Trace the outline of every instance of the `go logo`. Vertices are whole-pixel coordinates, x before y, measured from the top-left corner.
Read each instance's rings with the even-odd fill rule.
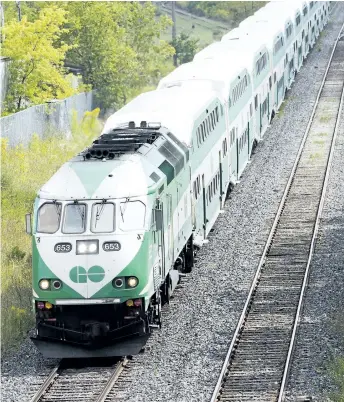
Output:
[[[89,280],[92,282],[101,282],[104,278],[105,276],[105,272],[103,268],[99,266],[94,266],[90,267],[87,271],[84,267],[78,266],[74,266],[71,270],[69,275],[71,280],[76,283],[85,283]]]

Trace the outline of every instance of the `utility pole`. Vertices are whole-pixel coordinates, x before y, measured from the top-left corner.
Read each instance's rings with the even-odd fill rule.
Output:
[[[20,23],[21,19],[21,10],[20,1],[18,0],[16,0],[16,5],[18,12],[18,20]]]
[[[172,30],[172,41],[175,45],[176,38],[177,36],[176,29],[176,22],[175,5],[175,1],[171,1],[172,13],[172,19],[173,23]],[[173,60],[174,66],[177,66],[177,56],[176,52],[173,56]]]

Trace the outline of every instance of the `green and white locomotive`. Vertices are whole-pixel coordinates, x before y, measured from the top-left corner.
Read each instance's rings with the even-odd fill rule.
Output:
[[[142,94],[109,119],[102,134],[90,147],[62,166],[40,190],[34,206],[33,225],[33,290],[37,335],[33,340],[44,355],[50,357],[118,355],[138,353],[151,329],[161,324],[161,303],[169,301],[182,273],[189,272],[193,265],[193,242],[202,243],[210,229],[207,222],[213,221],[221,206],[220,198],[214,195],[220,192],[220,168],[217,152],[214,158],[209,149],[220,143],[225,135],[225,126],[222,106],[212,89],[175,88]],[[202,205],[206,194],[192,198],[192,176],[196,183],[199,166],[209,164],[201,180],[214,181],[212,201]],[[209,115],[209,143],[197,152],[192,152],[192,139],[196,135],[195,122]]]
[[[161,327],[161,304],[169,301],[182,275],[191,271],[194,263],[194,248],[202,246],[222,209],[228,188],[237,183],[249,160],[255,143],[261,140],[274,114],[278,109],[293,78],[294,69],[298,70],[304,57],[303,47],[310,46],[313,30],[315,38],[327,21],[329,2],[301,2],[284,5],[286,13],[280,13],[278,7],[267,6],[246,26],[240,27],[222,41],[207,47],[196,55],[193,62],[178,68],[168,76],[162,79],[157,90],[141,94],[109,118],[100,137],[87,149],[62,166],[39,191],[34,206],[33,220],[28,213],[26,219],[27,232],[33,234],[33,297],[37,333],[33,340],[40,351],[47,357],[119,356],[139,353],[153,327]],[[274,28],[257,37],[257,26],[269,25],[270,20],[275,21]]]

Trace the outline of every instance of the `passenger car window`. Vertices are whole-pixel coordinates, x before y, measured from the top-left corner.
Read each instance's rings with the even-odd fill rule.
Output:
[[[62,207],[62,203],[45,203],[39,208],[38,215],[37,228],[37,232],[44,233],[55,233],[58,229],[60,224],[60,220]]]
[[[62,229],[63,233],[72,234],[82,233],[85,231],[86,221],[86,204],[75,203],[66,205],[65,209],[63,227]]]
[[[112,203],[96,203],[92,206],[91,225],[91,231],[99,233],[107,233],[115,231],[115,205]]]
[[[144,203],[140,201],[128,201],[120,203],[120,222],[119,227],[120,225],[121,230],[125,231],[138,230],[144,229],[146,209],[146,207]]]

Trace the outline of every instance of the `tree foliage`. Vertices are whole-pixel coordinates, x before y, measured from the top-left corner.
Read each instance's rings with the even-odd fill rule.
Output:
[[[194,56],[197,51],[199,39],[195,39],[191,38],[189,34],[183,32],[178,35],[176,39],[171,42],[172,45],[175,49],[177,60],[178,65],[192,61]]]
[[[154,6],[150,3],[128,2],[71,2],[68,5],[70,30],[65,39],[75,45],[67,54],[68,61],[82,66],[84,82],[97,89],[97,94],[103,106],[112,106],[119,107],[140,87],[146,86],[159,76],[165,67],[166,62],[175,51],[167,42],[159,40],[160,35],[170,23],[170,19],[164,16],[156,19]]]
[[[261,1],[182,1],[177,3],[179,7],[186,9],[191,13],[199,16],[203,16],[228,23],[230,21],[238,23],[262,7],[267,2]]]
[[[3,30],[5,35],[2,54],[10,58],[9,74],[10,78],[5,101],[5,111],[10,112],[16,112],[30,104],[38,104],[53,98],[63,98],[72,95],[74,91],[69,81],[65,76],[65,71],[63,67],[65,54],[72,47],[62,42],[56,47],[62,33],[68,32],[62,27],[66,21],[66,11],[55,6],[40,9],[38,16],[33,22],[29,22],[25,15],[19,23],[14,19],[8,22]]]
[[[156,17],[156,8],[152,3],[146,2],[59,2],[58,7],[52,2],[21,2],[22,22],[18,22],[17,8],[14,2],[5,3],[5,29],[6,39],[3,54],[12,58],[11,69],[11,86],[7,98],[8,110],[15,111],[29,102],[34,103],[43,102],[47,99],[68,96],[70,92],[64,82],[62,64],[75,65],[82,68],[83,82],[96,90],[103,107],[119,107],[142,88],[156,84],[157,80],[170,69],[170,59],[174,51],[173,47],[165,41],[160,40],[160,36],[172,22],[167,16]],[[48,22],[49,15],[53,23]],[[30,72],[34,64],[34,71]],[[26,77],[28,71],[30,78]],[[39,58],[40,54],[45,56]]]

